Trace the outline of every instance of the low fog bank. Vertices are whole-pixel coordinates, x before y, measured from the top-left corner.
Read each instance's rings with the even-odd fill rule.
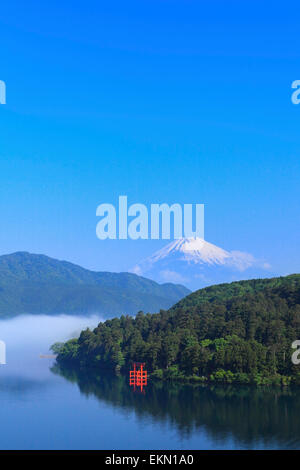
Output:
[[[23,364],[26,370],[28,365],[32,364],[32,360],[36,361],[39,357],[40,353],[45,354],[49,353],[49,348],[53,343],[67,340],[79,336],[80,332],[88,327],[92,329],[96,327],[99,322],[104,320],[99,316],[95,315],[88,317],[83,317],[63,315],[54,316],[40,315],[23,315],[12,319],[4,320],[0,320],[0,339],[6,343],[6,360],[7,364],[2,367],[9,369],[14,366]]]

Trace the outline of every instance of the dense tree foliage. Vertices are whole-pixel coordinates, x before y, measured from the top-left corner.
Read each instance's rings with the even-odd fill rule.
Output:
[[[82,332],[79,338],[69,341],[59,348],[58,361],[76,364],[86,367],[97,367],[113,369],[128,368],[132,361],[145,362],[149,371],[153,372],[153,377],[184,379],[188,377],[194,380],[210,380],[222,382],[263,383],[300,383],[300,366],[292,365],[291,356],[293,351],[291,347],[292,342],[300,338],[300,274],[281,278],[245,281],[215,286],[200,290],[188,296],[168,311],[161,310],[159,314],[145,314],[141,312],[134,318],[127,316],[112,319],[100,324],[94,331],[86,330]]]

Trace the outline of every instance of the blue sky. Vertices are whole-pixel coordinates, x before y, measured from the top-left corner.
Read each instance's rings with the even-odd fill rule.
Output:
[[[24,250],[66,259],[93,269],[119,271],[126,270],[165,244],[165,241],[101,241],[96,238],[96,207],[103,202],[116,203],[119,195],[127,194],[130,203],[204,203],[206,207],[206,239],[226,249],[246,251],[269,262],[277,274],[299,272],[300,258],[299,249],[300,107],[291,103],[291,83],[300,78],[299,3],[248,1],[170,1],[63,1],[39,2],[30,0],[5,2],[0,11],[0,78],[7,84],[7,105],[0,105],[0,207],[1,213],[0,254]]]

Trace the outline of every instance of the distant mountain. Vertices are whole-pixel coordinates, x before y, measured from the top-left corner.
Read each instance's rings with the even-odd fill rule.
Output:
[[[187,295],[190,291],[183,286],[170,283],[160,284],[140,276],[129,273],[94,272],[65,261],[61,261],[42,255],[32,254],[25,252],[18,252],[13,254],[0,256],[0,318],[10,317],[20,314],[85,314],[98,313],[106,317],[114,315],[127,314],[135,314],[140,310],[151,312],[170,307],[175,302]]]
[[[193,290],[210,285],[215,284],[253,278],[265,277],[268,275],[272,275],[270,265],[264,261],[255,259],[251,254],[238,251],[227,251],[208,242],[200,238],[184,238],[173,241],[135,266],[131,271],[139,275],[144,275],[158,282],[176,282],[183,283]]]

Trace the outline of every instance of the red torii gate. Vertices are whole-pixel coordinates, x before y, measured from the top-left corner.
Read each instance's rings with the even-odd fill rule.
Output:
[[[143,388],[148,385],[147,384],[147,370],[145,370],[145,363],[134,362],[133,365],[133,370],[130,370],[129,384],[134,387],[134,392],[136,389],[136,387],[139,387],[141,392],[144,392]]]

